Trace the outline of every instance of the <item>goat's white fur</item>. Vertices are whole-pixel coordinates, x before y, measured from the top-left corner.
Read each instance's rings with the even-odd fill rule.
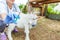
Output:
[[[34,14],[22,14],[21,12],[20,17],[21,18],[17,20],[17,24],[12,23],[10,24],[9,24],[7,32],[7,35],[9,40],[13,40],[11,33],[14,29],[16,25],[18,28],[24,28],[25,30],[24,31],[26,34],[25,40],[30,40],[29,35],[29,29],[32,28],[32,24],[36,25],[37,21],[36,17],[37,18],[38,17]]]

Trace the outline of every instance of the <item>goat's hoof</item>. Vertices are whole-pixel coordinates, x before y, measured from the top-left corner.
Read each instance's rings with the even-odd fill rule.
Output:
[[[9,40],[13,40],[11,37]]]
[[[28,38],[24,39],[27,40],[31,40]]]

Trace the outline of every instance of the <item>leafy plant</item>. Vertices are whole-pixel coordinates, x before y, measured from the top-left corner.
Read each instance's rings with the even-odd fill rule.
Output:
[[[48,9],[48,13],[51,13],[53,9],[52,6],[48,6],[47,11]]]
[[[60,14],[60,12],[56,10],[53,10],[56,5],[57,7],[57,4],[49,4],[47,9],[48,11],[47,10],[48,13],[46,14]]]
[[[22,4],[19,6],[19,7],[21,11],[25,14],[27,13],[27,6]]]
[[[22,10],[24,5],[22,3],[19,7],[21,11]]]

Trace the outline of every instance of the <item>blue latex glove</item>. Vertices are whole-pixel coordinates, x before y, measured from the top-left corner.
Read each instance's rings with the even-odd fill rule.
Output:
[[[11,15],[7,15],[5,21],[5,23],[9,24],[10,23],[16,23],[16,21],[20,18],[19,15],[13,14],[9,14]]]
[[[15,24],[17,20],[20,19],[20,16],[15,14],[13,14],[14,19],[13,20],[13,21]]]

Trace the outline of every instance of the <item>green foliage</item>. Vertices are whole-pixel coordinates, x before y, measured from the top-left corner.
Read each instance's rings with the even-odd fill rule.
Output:
[[[21,11],[26,14],[27,12],[27,6],[25,6],[23,10]]]
[[[58,10],[53,9],[58,5],[54,4],[49,4],[47,10],[46,17],[47,17],[51,19],[58,20],[60,20],[60,11]]]
[[[24,5],[22,3],[19,7],[21,11]]]
[[[48,9],[48,13],[51,13],[53,9],[52,6],[48,6],[47,11]]]
[[[60,12],[56,10],[53,10],[56,5],[57,7],[57,4],[49,4],[47,10],[48,13],[46,14],[60,14]]]
[[[21,11],[25,14],[27,13],[27,6],[22,4],[19,6],[19,7]]]

